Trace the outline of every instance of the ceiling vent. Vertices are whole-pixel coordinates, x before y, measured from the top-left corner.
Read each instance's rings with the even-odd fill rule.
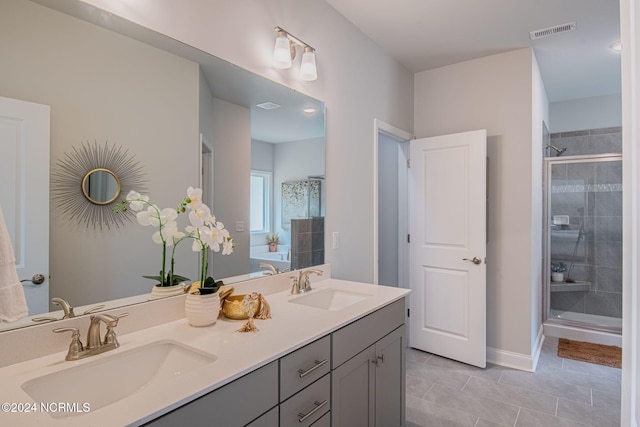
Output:
[[[568,23],[559,25],[530,32],[530,39],[535,40],[555,35],[557,34],[575,30],[576,28],[576,21]]]
[[[276,109],[280,107],[280,105],[270,101],[268,101],[256,105],[256,107],[263,108],[261,109],[269,110]]]

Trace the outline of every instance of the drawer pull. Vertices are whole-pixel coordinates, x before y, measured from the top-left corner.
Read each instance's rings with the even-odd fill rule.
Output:
[[[321,402],[317,401],[314,402],[315,406],[315,407],[306,414],[298,413],[299,418],[299,422],[302,423],[305,421],[323,407],[329,402],[326,399]]]
[[[325,359],[321,361],[315,360],[314,364],[315,365],[307,370],[301,370],[303,369],[298,370],[299,374],[299,378],[303,378],[328,362],[328,359]]]

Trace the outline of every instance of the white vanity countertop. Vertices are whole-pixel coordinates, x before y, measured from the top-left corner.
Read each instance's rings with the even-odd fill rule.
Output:
[[[260,332],[241,333],[235,332],[245,323],[220,317],[213,326],[199,328],[190,326],[185,318],[143,330],[119,336],[120,348],[78,361],[64,361],[65,351],[1,368],[2,386],[0,390],[0,401],[3,405],[0,415],[0,425],[41,426],[111,426],[140,425],[224,385],[282,356],[348,324],[408,294],[409,290],[331,279],[313,282],[314,290],[304,296],[326,288],[332,288],[366,294],[371,296],[336,312],[287,302],[302,295],[290,295],[289,290],[276,293],[261,292],[260,287],[249,282],[241,287],[237,285],[235,294],[254,291],[264,293],[271,307],[272,319],[254,321]],[[80,365],[161,340],[175,341],[216,356],[215,362],[174,377],[165,385],[139,390],[126,398],[102,408],[64,418],[52,418],[48,413],[40,411],[40,404],[50,402],[36,402],[20,387],[26,381],[58,371]],[[6,403],[15,403],[14,409],[24,409],[19,406],[27,404],[37,408],[37,412],[21,413],[6,412]],[[81,331],[84,342],[87,329]],[[124,379],[128,372],[120,372]],[[81,408],[83,402],[77,402]]]

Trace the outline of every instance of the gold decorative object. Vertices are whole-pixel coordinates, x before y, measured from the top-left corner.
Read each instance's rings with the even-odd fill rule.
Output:
[[[235,332],[258,332],[259,330],[255,325],[253,319],[257,309],[256,301],[259,304],[260,300],[259,294],[255,292],[243,296],[242,303],[243,308],[247,315],[248,319],[246,323],[239,329]]]
[[[255,316],[256,319],[264,320],[272,318],[270,306],[262,294],[258,293],[259,307],[259,309]]]
[[[223,314],[228,318],[234,320],[243,320],[248,318],[247,310],[243,304],[243,300],[246,295],[232,295],[225,298],[223,302]],[[260,304],[261,302],[259,298],[255,298],[257,299],[250,301],[253,308],[253,313],[258,313],[260,310]]]
[[[234,289],[232,286],[227,286],[225,287],[221,287],[218,292],[220,297],[221,302],[222,301],[233,293]]]

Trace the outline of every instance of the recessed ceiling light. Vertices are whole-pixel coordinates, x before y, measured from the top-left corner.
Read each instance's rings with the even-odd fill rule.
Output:
[[[309,115],[313,114],[317,111],[316,108],[310,107],[308,107],[303,109],[304,113],[309,114]]]
[[[270,110],[275,109],[280,107],[280,105],[270,101],[268,101],[255,105],[258,107],[266,110]]]
[[[610,45],[610,49],[616,52],[620,52],[622,49],[622,45],[621,41],[617,41]]]

